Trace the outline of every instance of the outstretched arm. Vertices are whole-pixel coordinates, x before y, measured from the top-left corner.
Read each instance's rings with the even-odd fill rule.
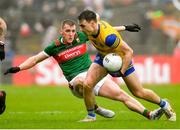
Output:
[[[116,26],[112,27],[118,31],[127,31],[134,32],[138,32],[142,29],[141,28],[140,26],[136,24],[133,24],[131,25]]]
[[[118,31],[125,31],[126,27],[125,29],[125,26],[114,26],[115,27],[112,27]]]
[[[22,70],[26,70],[32,68],[34,66],[38,63],[48,58],[48,56],[46,55],[44,51],[43,51],[38,54],[29,58],[22,63],[18,66],[14,67],[12,67],[6,70],[5,74],[4,72],[5,75],[9,73],[14,73],[18,72]]]
[[[46,59],[47,58],[49,57],[43,52],[45,51],[43,51],[38,54],[27,59],[26,61],[19,65],[20,70],[24,70],[29,69],[36,65],[38,63]]]

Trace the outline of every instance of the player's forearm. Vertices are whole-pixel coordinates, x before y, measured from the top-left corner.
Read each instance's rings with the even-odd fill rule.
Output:
[[[127,31],[134,32],[138,32],[142,29],[141,28],[138,24],[133,24],[131,25],[127,25],[119,26],[115,26],[114,29],[116,29],[118,31]]]
[[[121,70],[122,74],[124,74],[128,67],[132,59],[133,55],[133,50],[127,45],[125,41],[122,40],[120,45],[119,45],[117,50],[119,50],[119,52],[123,53],[123,64]]]
[[[21,64],[19,66],[21,71],[22,70],[26,70],[31,68],[37,64],[38,63],[35,56],[29,58]]]
[[[18,66],[12,67],[8,69],[5,71],[4,75],[7,75],[9,73],[16,73],[22,70],[26,70],[32,68],[34,66],[38,63],[46,59],[47,58],[49,57],[43,53],[45,52],[41,51],[43,52],[41,52],[38,54],[29,58],[22,63]]]
[[[113,28],[117,30],[118,31],[124,31],[126,29],[125,26],[114,26]]]
[[[124,74],[128,67],[132,59],[133,55],[133,51],[130,51],[124,55],[123,60],[123,64],[121,70],[122,74]]]

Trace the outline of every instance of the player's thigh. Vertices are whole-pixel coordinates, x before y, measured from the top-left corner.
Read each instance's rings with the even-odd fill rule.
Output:
[[[87,72],[83,72],[79,74],[70,81],[70,84],[73,86],[79,85],[83,85],[83,82],[85,79]]]
[[[143,87],[136,73],[134,72],[129,75],[125,77],[123,77],[123,79],[126,84],[128,88],[131,92],[140,92],[143,88]]]
[[[116,100],[117,98],[118,100],[119,96],[123,96],[125,93],[119,86],[119,85],[115,83],[115,82],[108,78],[107,77],[100,89],[99,92],[98,96],[100,96]]]
[[[84,84],[89,86],[90,87],[94,87],[101,79],[107,75],[107,71],[101,66],[95,63],[92,63],[88,71],[85,79]]]
[[[85,79],[87,72],[83,72],[79,74],[75,77],[69,82],[72,87],[73,85],[73,90],[79,92],[80,94],[83,90],[83,83]]]

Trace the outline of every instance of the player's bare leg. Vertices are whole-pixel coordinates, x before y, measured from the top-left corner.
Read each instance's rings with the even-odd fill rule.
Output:
[[[95,114],[95,110],[94,106],[95,102],[95,96],[93,90],[94,86],[105,76],[107,75],[107,73],[105,69],[101,66],[97,64],[93,63],[92,63],[87,73],[83,86],[83,94],[85,103],[88,113],[87,119],[88,119],[87,121],[86,118],[83,120],[81,121],[85,122],[90,120],[89,119],[89,117],[93,117],[96,118]]]
[[[108,78],[100,89],[99,91],[99,95],[97,96],[100,96],[105,97],[110,99],[119,101],[124,103],[126,106],[127,107],[131,110],[139,113],[143,113],[143,112],[145,108],[144,106],[140,104],[137,100],[128,95],[124,90],[120,89],[118,85],[116,83],[111,80],[108,80]]]
[[[123,77],[124,80],[128,88],[132,93],[135,96],[146,100],[159,105],[165,112],[167,116],[170,121],[176,121],[176,114],[172,109],[170,105],[167,101],[160,98],[156,93],[149,89],[143,88],[143,87],[138,78],[135,72],[133,72],[133,73],[127,76],[128,77]]]
[[[83,82],[85,78],[86,72],[84,73],[81,74],[83,75],[79,75],[73,79],[74,80],[69,83],[69,87],[73,95],[79,98],[83,98]],[[94,106],[95,108],[95,113],[106,118],[111,118],[115,116],[115,113],[112,111],[108,109],[102,108],[104,107],[99,107],[96,102]]]
[[[156,110],[151,112],[152,111],[149,111],[139,102],[135,99],[128,95],[124,90],[120,89],[118,85],[114,82],[111,80],[106,79],[106,80],[100,89],[98,95],[104,97],[114,100],[116,100],[124,103],[126,106],[127,107],[131,110],[136,112],[144,116],[149,119],[154,120],[159,119],[162,115],[165,112],[161,111],[163,110],[157,109]]]
[[[154,103],[159,104],[160,102],[160,98],[156,93],[155,94],[152,90],[144,88],[143,87],[141,83],[137,77],[134,71],[133,73],[127,76],[128,77],[123,77],[124,80],[128,88],[132,93],[135,96],[149,101]]]
[[[106,78],[102,80],[97,84],[96,85],[94,89],[94,93],[99,96],[100,96],[114,100],[117,100],[123,102],[127,107],[133,111],[134,111],[143,115],[149,119],[155,120],[160,118],[164,112],[162,110],[158,109],[154,111],[151,112],[149,111],[135,99],[129,96],[127,93],[120,89],[118,85],[110,79],[107,79],[107,76]],[[73,95],[79,98],[83,98],[83,88],[82,83],[84,80],[84,76],[87,74],[85,73],[81,73],[83,74],[79,75],[76,77],[71,81],[69,86]],[[115,114],[113,111],[100,107],[95,104],[95,113],[107,118],[111,118],[116,115]]]

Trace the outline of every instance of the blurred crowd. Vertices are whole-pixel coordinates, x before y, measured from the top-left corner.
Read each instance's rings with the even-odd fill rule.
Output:
[[[6,48],[7,50],[7,57],[11,58],[15,55],[22,54],[30,54],[36,53],[41,50],[46,46],[53,40],[58,36],[59,24],[64,19],[71,19],[76,20],[77,16],[82,10],[87,9],[91,9],[95,11],[99,14],[101,18],[108,21],[113,25],[122,25],[135,23],[140,25],[142,27],[142,31],[139,33],[121,32],[124,38],[127,42],[134,50],[135,54],[174,54],[176,49],[176,54],[179,54],[180,42],[180,10],[179,6],[180,2],[177,0],[0,0],[0,16],[4,18],[8,25],[8,31]],[[88,46],[92,53],[94,49],[92,46]]]

